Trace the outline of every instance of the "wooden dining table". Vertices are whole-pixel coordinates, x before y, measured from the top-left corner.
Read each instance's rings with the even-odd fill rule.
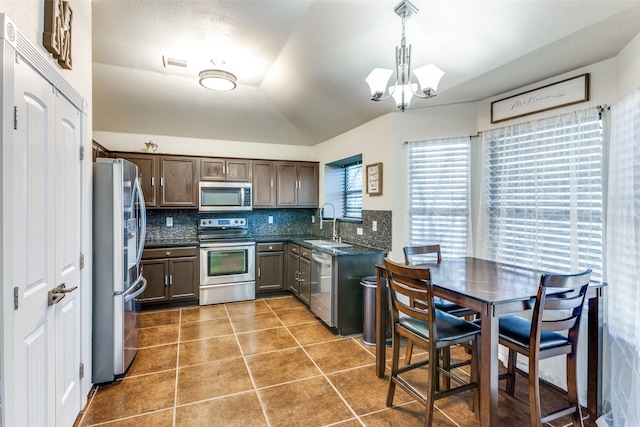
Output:
[[[481,319],[480,352],[480,425],[486,427],[498,425],[498,384],[499,362],[498,357],[499,339],[498,318],[502,315],[532,310],[542,271],[470,257],[465,258],[444,259],[438,264],[421,264],[420,266],[430,269],[434,295],[476,311]],[[593,420],[601,413],[602,391],[602,370],[603,302],[602,293],[606,283],[590,283],[585,307],[588,311],[588,321],[587,346],[588,350],[587,409]],[[377,265],[376,312],[376,375],[382,378],[385,374],[385,357],[388,303],[385,265]]]

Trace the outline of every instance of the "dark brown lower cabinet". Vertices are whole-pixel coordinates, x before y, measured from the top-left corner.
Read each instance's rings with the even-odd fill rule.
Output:
[[[144,250],[142,260],[143,275],[147,280],[147,287],[142,296],[141,300],[142,304],[157,303],[164,303],[180,301],[191,302],[198,299],[199,272],[198,257],[198,247],[187,247],[153,248]]]
[[[311,287],[311,250],[296,244],[288,244],[288,251],[287,274],[287,281],[289,290],[304,303],[308,306],[310,305]]]
[[[256,292],[282,290],[284,289],[284,265],[283,242],[270,242],[268,243],[258,243],[256,246]]]

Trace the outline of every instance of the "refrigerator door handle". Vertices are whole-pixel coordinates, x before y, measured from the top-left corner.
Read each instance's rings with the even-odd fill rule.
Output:
[[[115,296],[119,296],[124,295],[128,296],[130,292],[134,289],[139,288],[139,286],[140,282],[144,280],[144,286],[146,287],[147,282],[145,278],[144,278],[141,273],[136,280],[132,283],[132,285],[125,290],[121,291],[114,291],[113,294]]]
[[[131,294],[128,294],[124,296],[125,303],[130,301],[134,299],[143,293],[147,286],[147,281],[143,276],[139,276],[141,277],[135,282],[142,282],[142,285],[139,287],[140,288]]]
[[[134,201],[137,197],[137,201],[139,202],[140,214],[140,218],[142,219],[142,223],[140,226],[140,239],[137,254],[137,260],[136,264],[140,264],[146,236],[146,209],[143,192],[141,187],[139,178],[136,176],[134,183]]]

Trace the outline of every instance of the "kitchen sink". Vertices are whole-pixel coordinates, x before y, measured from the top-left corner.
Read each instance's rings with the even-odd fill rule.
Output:
[[[305,240],[306,243],[309,243],[315,246],[325,248],[339,248],[352,247],[353,245],[347,243],[337,242],[326,240]]]

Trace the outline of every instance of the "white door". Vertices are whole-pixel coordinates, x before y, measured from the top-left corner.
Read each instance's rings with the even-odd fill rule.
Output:
[[[80,235],[80,167],[72,162],[71,156],[78,160],[78,149],[70,146],[80,144],[79,119],[62,96],[56,97],[52,86],[27,64],[18,61],[15,66],[15,99],[17,122],[14,138],[12,171],[13,185],[12,204],[3,208],[12,210],[13,284],[17,289],[18,307],[15,311],[12,324],[13,360],[12,377],[6,385],[14,389],[11,417],[15,426],[71,426],[80,409],[79,365],[80,343],[79,289],[66,295],[58,304],[48,305],[48,292],[63,282],[69,289],[79,284],[78,264]]]
[[[60,427],[72,426],[78,413],[81,409],[80,364],[80,270],[81,178],[81,161],[79,156],[81,141],[80,112],[65,98],[59,94],[56,98],[56,185],[55,192],[56,206],[55,271],[57,284],[65,283],[65,288],[73,291],[66,293],[64,298],[54,306],[56,329],[56,394],[56,425]]]

